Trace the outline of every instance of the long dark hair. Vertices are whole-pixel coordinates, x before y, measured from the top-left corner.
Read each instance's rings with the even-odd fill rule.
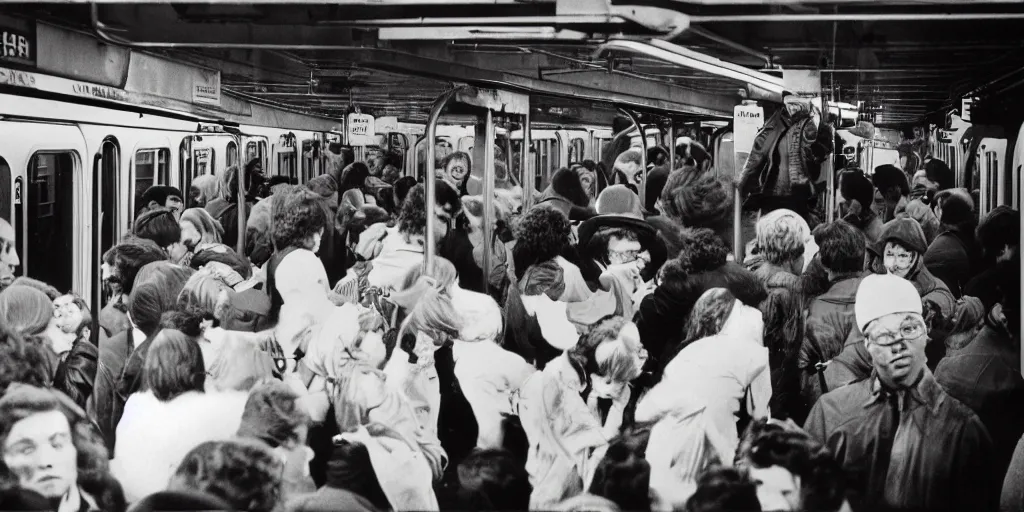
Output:
[[[365,181],[370,175],[369,169],[365,163],[361,162],[354,162],[342,170],[341,181],[339,184],[339,198],[347,191],[353,189],[358,189],[362,190],[365,186]]]
[[[575,205],[586,208],[589,204],[589,197],[580,182],[578,173],[564,167],[557,170],[552,177],[551,182],[551,186],[554,191],[567,199]]]

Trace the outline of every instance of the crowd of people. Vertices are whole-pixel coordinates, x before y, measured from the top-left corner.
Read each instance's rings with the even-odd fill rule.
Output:
[[[0,220],[0,443],[0,510],[114,511],[189,510],[302,511],[473,510],[658,511],[1021,510],[1024,505],[1024,388],[1020,360],[1020,213],[1001,206],[979,219],[972,195],[953,187],[951,170],[934,158],[912,175],[895,166],[841,171],[836,190],[841,216],[832,223],[764,201],[743,255],[732,251],[734,183],[709,171],[706,152],[694,145],[670,163],[665,151],[651,153],[645,199],[629,185],[642,160],[636,149],[619,153],[608,173],[591,162],[556,170],[535,204],[523,209],[521,186],[506,168],[496,169],[495,198],[474,195],[471,156],[453,151],[437,167],[434,198],[427,197],[422,180],[340,157],[330,171],[299,186],[282,177],[265,178],[257,162],[194,179],[188,194],[167,185],[147,189],[130,235],[102,255],[106,306],[94,313],[78,294],[15,274],[19,262],[11,227]],[[427,236],[428,201],[433,200],[433,235]],[[238,226],[241,203],[246,203],[245,227]]]

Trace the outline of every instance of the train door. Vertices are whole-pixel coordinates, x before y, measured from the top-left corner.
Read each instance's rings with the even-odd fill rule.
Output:
[[[977,157],[980,170],[980,176],[979,213],[982,217],[994,208],[1005,203],[1006,192],[1005,173],[1004,167],[1006,143],[1006,139],[985,138],[980,142]]]
[[[1021,202],[1021,175],[1024,165],[1024,125],[1022,125],[1018,133],[1011,163],[1011,192],[1010,205],[1013,209],[1020,210]]]
[[[85,269],[88,261],[84,234],[90,230],[87,200],[90,186],[84,179],[83,167],[87,153],[84,136],[76,126],[35,123],[0,122],[0,139],[10,142],[0,152],[0,184],[8,185],[0,196],[5,219],[13,219],[21,265],[19,274],[43,281],[62,291],[74,291],[85,296],[91,291]]]

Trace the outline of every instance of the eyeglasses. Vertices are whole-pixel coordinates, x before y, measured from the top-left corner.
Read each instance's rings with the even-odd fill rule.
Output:
[[[906,322],[900,326],[899,332],[894,332],[886,330],[877,332],[873,331],[866,336],[868,343],[885,347],[891,346],[895,344],[918,339],[927,333],[927,327],[921,322],[913,321],[911,322]]]

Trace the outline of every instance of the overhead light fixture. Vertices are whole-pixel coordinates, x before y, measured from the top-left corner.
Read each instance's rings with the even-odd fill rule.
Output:
[[[447,27],[413,27],[379,28],[377,37],[382,40],[586,40],[589,36],[582,32],[570,30],[560,30],[553,27],[532,27],[451,26]]]
[[[673,64],[682,67],[693,69],[717,76],[731,79],[750,84],[775,94],[781,95],[785,90],[782,79],[777,77],[756,71],[709,56],[665,41],[655,40],[648,42],[619,39],[612,39],[599,47],[595,54],[600,55],[610,50],[621,51],[638,54]]]

